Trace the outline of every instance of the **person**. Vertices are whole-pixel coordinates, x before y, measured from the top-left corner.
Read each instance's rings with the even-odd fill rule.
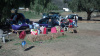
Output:
[[[68,19],[68,15],[66,15],[65,19]]]
[[[51,28],[53,25],[51,19],[49,19],[48,23],[48,27]]]
[[[15,14],[16,15],[15,13],[15,9],[12,9],[11,12],[11,20],[10,24],[16,24],[15,16],[16,18]]]
[[[30,29],[33,29],[34,27],[33,23],[34,22],[30,21],[29,26]]]
[[[72,27],[70,28],[74,27],[73,20],[69,19],[67,19],[67,22],[69,22],[69,27]]]
[[[69,24],[70,23],[66,20],[68,19],[62,19],[61,22],[61,26],[62,28]]]
[[[17,13],[19,12],[15,9],[12,9],[11,12],[11,19],[13,23],[13,24],[17,24],[19,20],[20,21],[23,23],[25,23],[25,16],[21,13]]]
[[[75,26],[77,26],[78,17],[79,16],[75,15],[73,21],[75,21]]]

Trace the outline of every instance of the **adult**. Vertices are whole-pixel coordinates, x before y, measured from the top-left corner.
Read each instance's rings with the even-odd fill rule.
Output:
[[[16,14],[15,13],[15,9],[12,9],[11,12],[11,24],[16,24],[15,16]]]
[[[51,20],[50,18],[48,22],[48,26],[50,29],[53,25],[52,21]]]
[[[75,26],[77,26],[78,17],[79,16],[75,15],[73,21],[75,21]]]
[[[11,14],[11,19],[13,23],[13,24],[24,23],[25,23],[25,16],[21,13],[17,13],[19,12],[15,9],[12,9],[11,12],[12,16]]]

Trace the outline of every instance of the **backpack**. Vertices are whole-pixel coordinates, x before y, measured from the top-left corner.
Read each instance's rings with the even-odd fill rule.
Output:
[[[77,30],[75,29],[72,31],[75,33],[77,33]]]
[[[19,36],[20,39],[24,39],[26,35],[26,32],[24,31],[22,31]]]

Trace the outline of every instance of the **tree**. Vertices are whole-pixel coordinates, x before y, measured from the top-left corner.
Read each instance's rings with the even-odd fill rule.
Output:
[[[18,9],[19,6],[24,6],[25,7],[29,6],[29,5],[31,1],[29,0],[0,0],[0,23],[2,23],[2,21],[6,18],[7,18],[11,15],[10,12],[11,9],[14,8]]]
[[[67,0],[63,0],[63,3],[67,3]]]
[[[50,3],[47,4],[47,7],[48,11],[52,12],[50,11],[52,10],[57,10],[58,8],[58,7],[50,2]]]
[[[3,18],[9,18],[7,17],[11,16],[10,11],[12,8],[18,9],[18,8],[22,6],[22,7],[32,7],[30,8],[37,12],[37,14],[47,11],[48,11],[48,4],[50,4],[51,0],[0,0],[0,23],[3,22],[1,21],[5,19]],[[55,5],[54,7],[56,8]],[[30,6],[30,5],[31,5],[32,6]],[[53,6],[52,5],[52,7],[53,7]],[[51,10],[51,9],[50,8],[50,10]]]
[[[71,10],[75,12],[76,11],[83,11],[87,12],[87,20],[90,20],[91,18],[91,14],[96,10],[100,10],[100,6],[99,8],[100,4],[100,0],[73,0],[69,1],[68,5]]]
[[[57,9],[57,5],[56,7],[55,5],[51,3],[51,0],[35,0],[33,5],[32,2],[30,6],[32,10],[33,10],[38,14],[45,12],[47,12],[51,10]]]

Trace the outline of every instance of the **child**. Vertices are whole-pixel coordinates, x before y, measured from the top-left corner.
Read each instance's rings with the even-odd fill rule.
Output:
[[[69,27],[71,28],[75,27],[74,26],[73,22],[74,24],[73,20],[69,19],[67,19],[67,22],[69,22]]]

